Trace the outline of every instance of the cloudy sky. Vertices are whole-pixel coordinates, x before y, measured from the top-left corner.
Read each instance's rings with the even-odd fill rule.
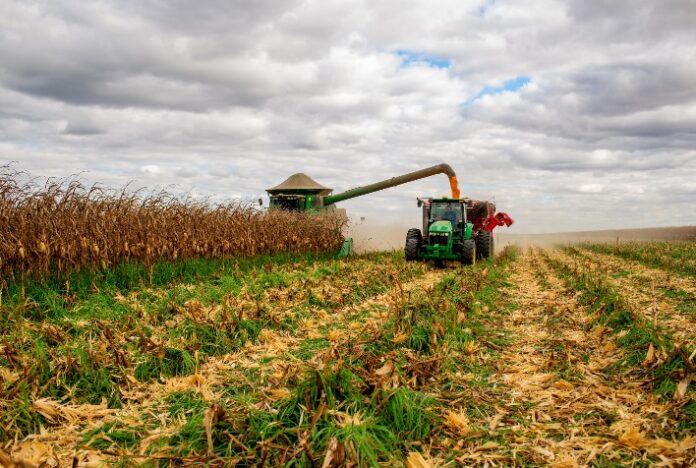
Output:
[[[528,232],[696,224],[696,1],[567,0],[340,1],[336,0],[96,1],[0,1],[0,164],[16,160],[15,167],[39,176],[65,176],[79,172],[87,180],[119,186],[133,180],[137,186],[160,187],[175,184],[178,189],[216,198],[257,197],[295,171],[304,171],[323,184],[342,190],[441,162],[449,162],[459,174],[464,195],[492,199],[518,221],[511,232]],[[401,224],[418,224],[415,196],[447,193],[444,175],[342,204],[355,216]]]

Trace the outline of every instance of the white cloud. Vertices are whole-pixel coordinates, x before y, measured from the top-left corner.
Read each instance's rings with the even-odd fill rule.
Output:
[[[0,0],[0,162],[11,161],[37,175],[60,176],[83,172],[83,178],[117,186],[135,178],[137,185],[175,186],[218,199],[234,195],[256,197],[295,171],[304,171],[338,191],[443,161],[454,165],[467,195],[493,198],[518,221],[514,229],[524,231],[674,224],[673,211],[681,212],[679,223],[696,223],[696,99],[696,34],[693,2],[640,0],[590,3],[581,0],[467,1],[368,2],[251,0],[191,2],[39,2]],[[435,178],[343,204],[356,216],[418,224],[414,196],[444,193],[445,178]],[[474,97],[487,87],[497,87],[521,75],[532,80],[519,90]],[[397,50],[449,61],[449,68],[430,67],[427,60],[405,65]]]

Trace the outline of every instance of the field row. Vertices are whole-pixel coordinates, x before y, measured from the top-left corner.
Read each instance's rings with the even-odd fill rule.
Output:
[[[624,242],[618,243],[590,243],[580,244],[581,248],[600,254],[610,254],[628,260],[636,261],[647,267],[662,269],[669,272],[688,277],[696,277],[696,242],[692,241],[676,242]]]
[[[506,250],[494,260],[469,267],[453,265],[438,269],[419,263],[405,263],[399,253],[365,255],[342,260],[315,258],[260,259],[225,265],[212,262],[206,275],[182,277],[169,285],[156,277],[152,285],[118,287],[105,279],[63,301],[41,289],[26,290],[31,300],[6,302],[3,306],[0,368],[3,378],[2,420],[4,449],[13,459],[59,467],[77,461],[121,465],[169,466],[184,463],[314,466],[373,465],[384,463],[417,467],[447,464],[500,466],[541,464],[617,466],[658,463],[674,465],[696,463],[696,395],[692,381],[696,351],[694,279],[614,255],[600,254],[587,245],[554,250]]]

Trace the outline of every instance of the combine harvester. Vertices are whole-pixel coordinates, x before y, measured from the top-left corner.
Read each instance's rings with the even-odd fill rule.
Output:
[[[407,234],[405,252],[406,260],[458,260],[470,265],[477,258],[491,257],[494,253],[492,232],[495,227],[504,225],[509,226],[514,222],[506,213],[495,213],[496,206],[490,202],[460,198],[460,194],[456,174],[448,164],[440,164],[431,167],[332,195],[333,189],[321,185],[305,174],[299,173],[293,175],[277,186],[266,190],[270,198],[270,208],[304,212],[331,213],[346,220],[345,211],[336,209],[336,203],[439,174],[445,174],[449,179],[452,197],[436,199],[426,198],[418,200],[418,206],[423,208],[423,229],[410,229]],[[346,239],[339,255],[348,255],[352,248],[352,239]]]

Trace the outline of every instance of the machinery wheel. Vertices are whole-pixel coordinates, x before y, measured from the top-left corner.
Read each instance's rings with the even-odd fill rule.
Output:
[[[420,229],[410,229],[407,233],[405,247],[405,259],[408,261],[413,261],[418,260],[418,252],[419,252],[422,239],[422,235]]]
[[[477,259],[483,259],[490,258],[494,256],[494,239],[491,231],[479,230],[476,240]]]
[[[472,239],[468,239],[463,241],[461,261],[465,265],[471,265],[475,263],[476,257],[476,242]]]

